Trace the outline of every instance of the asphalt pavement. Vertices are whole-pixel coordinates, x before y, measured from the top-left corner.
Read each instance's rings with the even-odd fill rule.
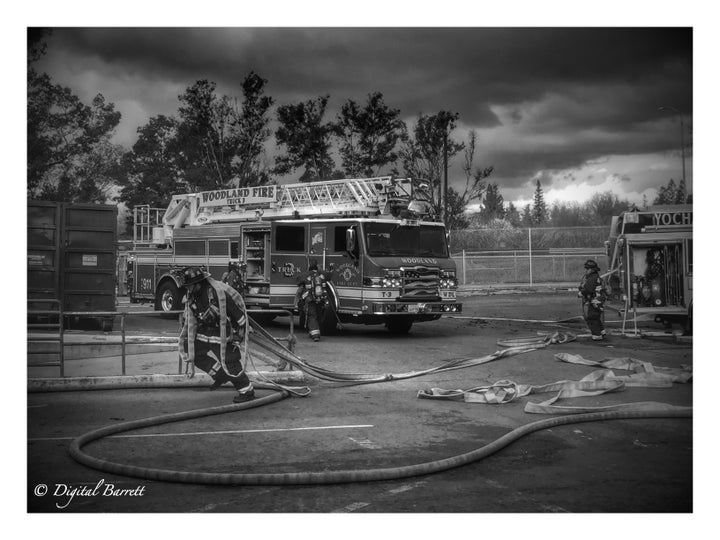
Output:
[[[551,395],[527,396],[502,405],[418,399],[418,392],[433,388],[465,390],[503,380],[536,385],[583,378],[596,368],[557,361],[556,353],[577,355],[598,362],[606,358],[636,358],[658,367],[679,368],[692,364],[692,342],[677,340],[675,335],[635,338],[614,335],[601,345],[588,340],[578,314],[577,298],[556,285],[506,294],[496,289],[463,290],[464,314],[414,326],[408,336],[392,336],[381,327],[350,326],[317,344],[298,332],[297,353],[309,362],[340,373],[395,374],[382,383],[359,385],[325,382],[296,370],[281,372],[270,362],[261,362],[257,374],[288,378],[287,382],[311,389],[307,398],[292,397],[262,407],[139,429],[106,438],[85,447],[88,454],[125,465],[207,473],[260,474],[386,469],[433,462],[471,453],[511,431],[546,417],[525,412],[526,403],[543,401]],[[100,471],[75,462],[67,453],[71,441],[87,431],[120,422],[230,404],[232,388],[209,393],[206,380],[199,377],[190,385],[180,371],[176,350],[127,355],[125,377],[115,373],[121,360],[116,356],[71,359],[66,364],[79,384],[74,391],[33,387],[33,379],[54,379],[29,375],[28,412],[28,511],[33,512],[225,512],[411,513],[424,512],[693,512],[693,428],[689,419],[612,420],[556,427],[531,434],[484,459],[440,472],[390,480],[319,485],[220,486],[169,483]],[[659,402],[674,406],[693,406],[692,383],[661,387],[628,387],[614,393],[561,400],[559,404],[607,407],[640,402]],[[419,376],[399,377],[462,359],[480,359],[502,348],[497,342],[558,330],[581,336],[576,340],[464,368]],[[149,316],[131,335],[172,337],[177,321]],[[122,389],[88,389],[88,384],[110,374],[110,379],[129,382]],[[288,336],[288,320],[277,320],[267,327],[277,337]],[[105,495],[108,483],[124,492]],[[617,321],[608,320],[608,328],[618,329]],[[162,378],[181,383],[155,384]],[[548,318],[565,323],[547,325]],[[274,394],[262,389],[260,398]]]

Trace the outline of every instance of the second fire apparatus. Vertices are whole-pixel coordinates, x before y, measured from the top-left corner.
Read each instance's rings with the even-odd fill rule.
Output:
[[[293,309],[299,276],[307,271],[311,259],[330,272],[328,312],[323,320],[324,332],[334,329],[338,323],[385,324],[392,333],[407,333],[414,322],[436,320],[444,314],[460,313],[462,305],[456,301],[457,280],[455,262],[450,258],[445,226],[440,222],[425,220],[429,205],[416,196],[419,192],[410,180],[379,177],[227,189],[174,196],[166,211],[145,207],[135,208],[136,224],[133,279],[131,297],[132,301],[154,301],[156,309],[167,311],[181,309],[183,294],[181,283],[172,268],[190,265],[204,266],[218,280],[232,261],[241,264],[245,302],[250,309]]]
[[[651,315],[655,320],[669,326],[673,323],[680,323],[687,332],[691,332],[693,299],[693,244],[692,235],[693,213],[691,205],[662,205],[650,207],[642,211],[627,211],[612,219],[610,238],[607,243],[610,273],[608,283],[611,289],[610,300],[622,301],[623,332],[628,321],[636,325],[639,315]]]

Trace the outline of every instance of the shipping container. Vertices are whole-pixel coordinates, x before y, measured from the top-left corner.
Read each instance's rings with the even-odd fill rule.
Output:
[[[47,310],[47,303],[32,303],[36,299],[55,299],[60,301],[64,312],[106,312],[115,311],[116,297],[116,275],[117,207],[113,205],[77,204],[40,201],[28,201],[27,267],[28,287],[28,310]],[[94,323],[107,331],[112,329],[113,317],[84,317],[67,318],[66,323],[70,325],[87,322]]]

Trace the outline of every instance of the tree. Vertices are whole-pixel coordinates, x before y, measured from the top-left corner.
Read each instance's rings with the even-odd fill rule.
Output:
[[[569,227],[582,226],[587,224],[587,216],[579,202],[564,202],[556,201],[552,206],[550,210],[550,221],[553,227]]]
[[[176,136],[178,124],[174,118],[160,115],[150,119],[147,124],[138,128],[138,138],[131,150],[125,157],[125,167],[127,174],[123,181],[119,199],[131,206],[148,203],[151,207],[167,207],[173,194],[189,190],[182,180]]]
[[[28,77],[28,176],[27,188],[28,197],[69,202],[104,202],[107,189],[114,180],[113,175],[119,150],[111,144],[110,138],[120,120],[120,113],[98,93],[90,105],[85,105],[69,88],[54,84],[46,74],[38,74],[30,69]],[[113,162],[106,165],[98,177],[92,176],[99,171],[96,156],[113,156]],[[90,188],[96,182],[97,186]]]
[[[666,186],[663,186],[659,189],[658,194],[653,204],[657,205],[674,204],[677,196],[675,183],[672,177],[668,182]]]
[[[532,227],[534,224],[533,219],[533,215],[530,204],[526,204],[523,208],[522,218],[521,219],[521,223],[523,227]]]
[[[460,193],[451,187],[448,187],[448,216],[445,222],[448,230],[466,229],[471,224],[465,213],[466,207],[466,203],[463,199]]]
[[[449,137],[455,127],[459,114],[442,111],[434,115],[419,115],[417,122],[412,129],[412,133],[405,127],[401,136],[401,145],[398,153],[399,159],[406,175],[418,181],[423,181],[430,185],[431,204],[436,215],[442,215],[442,186],[444,158],[444,147],[447,140],[448,164],[456,154],[463,150],[465,144],[456,142]],[[467,195],[460,194],[459,199],[462,204],[463,213],[467,203]],[[444,221],[448,224],[451,216],[445,216]]]
[[[494,167],[480,168],[474,168],[474,158],[477,139],[477,135],[475,131],[471,130],[468,137],[468,144],[463,146],[464,154],[463,170],[465,175],[465,183],[463,192],[459,195],[465,207],[473,200],[480,199],[487,188],[485,180],[491,175]],[[500,211],[502,211],[502,197],[500,196]],[[499,195],[497,191],[497,186],[495,186],[495,192],[492,196]],[[496,204],[496,200],[491,204]],[[481,216],[482,219],[487,216]]]
[[[506,211],[505,215],[505,219],[511,224],[515,227],[520,227],[522,223],[522,219],[519,212],[515,206],[512,202],[510,202]]]
[[[497,184],[488,184],[485,190],[485,194],[483,198],[480,212],[480,218],[483,223],[487,223],[495,219],[502,219],[505,215],[504,202],[503,197],[500,193]]]
[[[243,102],[237,122],[238,126],[238,145],[236,151],[236,160],[233,164],[233,173],[237,186],[241,187],[265,184],[269,182],[270,178],[262,158],[265,152],[265,144],[271,134],[268,114],[270,108],[274,102],[272,98],[264,95],[264,91],[267,80],[251,71],[243,82]]]
[[[284,147],[286,152],[276,157],[274,170],[275,174],[288,174],[299,168],[305,168],[300,178],[301,182],[330,178],[333,173],[334,163],[330,155],[330,137],[334,130],[333,124],[322,120],[330,97],[326,95],[302,103],[284,105],[278,108],[277,118],[280,125],[276,131],[275,136],[279,147]]]
[[[180,101],[177,137],[186,183],[194,190],[211,190],[229,186],[233,178],[232,162],[240,145],[236,112],[229,97],[216,95],[216,83],[206,80],[199,80],[178,97]]]
[[[376,92],[368,95],[366,106],[361,109],[355,101],[349,100],[342,106],[334,127],[335,134],[339,141],[339,150],[345,174],[350,177],[364,176],[369,177],[375,176],[380,169],[397,160],[397,154],[394,150],[402,133],[404,124],[399,118],[400,110],[391,109],[384,103],[382,93]]]
[[[540,180],[536,180],[536,189],[534,194],[532,210],[532,225],[540,225],[546,222],[548,217],[548,213]]]
[[[618,196],[609,191],[601,193],[595,193],[587,203],[589,218],[587,222],[598,225],[609,225],[613,216],[616,216],[629,209],[629,203],[626,201],[621,201]]]
[[[675,200],[675,204],[688,204],[688,197],[686,185],[686,182],[684,178],[682,178],[679,183],[677,188]]]
[[[70,89],[53,83],[48,74],[36,72],[34,65],[47,51],[46,38],[51,35],[51,30],[40,28],[29,28],[27,35],[27,56],[28,64],[27,87],[27,197],[70,202],[105,202],[108,189],[119,172],[121,150],[110,142],[110,138],[120,119],[120,113],[114,110],[114,105],[105,102],[104,97],[98,93],[90,105],[84,104]]]

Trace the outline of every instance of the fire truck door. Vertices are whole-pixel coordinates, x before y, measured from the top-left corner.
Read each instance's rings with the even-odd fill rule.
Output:
[[[308,241],[308,225],[302,223],[272,222],[270,270],[270,306],[274,308],[280,308],[293,306],[295,299],[295,295],[303,273],[307,272],[308,262],[308,252],[310,248]]]

